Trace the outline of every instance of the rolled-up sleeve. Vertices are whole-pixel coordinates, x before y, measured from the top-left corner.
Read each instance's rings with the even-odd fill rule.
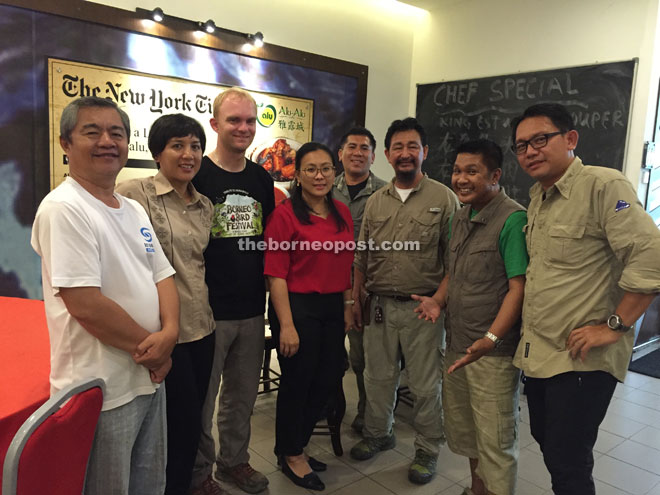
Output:
[[[660,292],[660,231],[651,218],[643,209],[630,183],[624,179],[611,181],[605,184],[601,192],[600,212],[608,242],[617,258],[623,264],[623,270],[618,284],[622,289],[630,292],[647,293]]]

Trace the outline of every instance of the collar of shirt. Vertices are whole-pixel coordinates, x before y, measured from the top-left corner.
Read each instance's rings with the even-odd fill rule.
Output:
[[[174,191],[178,195],[171,184],[161,171],[159,170],[153,179],[156,192],[156,195],[159,196],[168,194]],[[191,194],[192,200],[189,204],[194,204],[200,200],[200,194],[194,187],[191,182],[188,185],[188,190]]]
[[[388,194],[400,200],[398,193],[397,194],[395,185],[396,177],[393,177],[389,183],[386,190]],[[424,172],[423,177],[417,185],[411,190],[411,194],[420,190],[427,181],[429,177]]]
[[[342,192],[346,192],[348,186],[347,186],[345,178],[345,174],[343,171],[340,175],[335,178],[334,185],[338,190]],[[372,193],[373,185],[373,176],[374,178],[373,172],[370,171],[367,179],[367,183],[363,191],[370,194]]]
[[[545,191],[547,196],[548,195],[552,194],[555,189],[565,198],[569,199],[572,188],[576,178],[583,169],[584,166],[580,158],[576,156],[563,175],[558,181]],[[529,192],[531,198],[544,193],[541,184],[538,182],[532,186]]]
[[[506,200],[508,197],[505,192],[503,187],[500,187],[500,190],[496,196],[483,208],[479,211],[471,218],[469,220],[473,223],[487,224],[491,216],[493,210],[497,208],[499,204]],[[470,211],[466,211],[465,215],[471,216],[472,210],[470,206]]]

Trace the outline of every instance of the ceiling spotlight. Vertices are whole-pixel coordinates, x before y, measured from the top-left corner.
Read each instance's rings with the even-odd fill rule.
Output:
[[[256,32],[253,36],[252,34],[252,39],[251,41],[254,46],[258,48],[259,48],[263,47],[263,34],[260,32]]]
[[[161,22],[164,18],[164,13],[162,9],[158,7],[151,11],[151,18],[156,22]]]
[[[210,19],[203,23],[200,23],[203,30],[208,33],[210,34],[216,31],[216,26],[213,20]]]

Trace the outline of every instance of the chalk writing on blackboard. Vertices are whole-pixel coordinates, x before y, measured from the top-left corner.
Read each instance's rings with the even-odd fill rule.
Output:
[[[528,190],[534,182],[519,168],[515,155],[510,150],[510,122],[532,104],[543,102],[556,102],[567,106],[572,115],[580,137],[576,152],[585,163],[622,169],[624,157],[635,60],[630,61],[593,65],[493,77],[419,85],[417,95],[417,118],[425,128],[429,137],[429,155],[422,168],[432,177],[450,185],[452,163],[455,146],[470,139],[487,138],[497,142],[505,152],[502,183],[510,196],[523,204],[528,204]]]

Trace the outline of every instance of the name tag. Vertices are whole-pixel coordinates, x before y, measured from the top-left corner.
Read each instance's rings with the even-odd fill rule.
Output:
[[[442,209],[438,207],[431,207],[430,209],[429,207],[429,212],[437,213],[442,211]]]

